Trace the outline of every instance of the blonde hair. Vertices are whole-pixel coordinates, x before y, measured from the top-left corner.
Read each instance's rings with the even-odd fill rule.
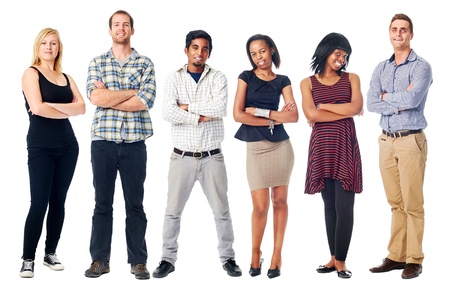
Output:
[[[59,47],[59,51],[54,63],[54,70],[59,73],[63,72],[62,71],[62,64],[63,46],[59,33],[56,29],[48,28],[43,28],[38,34],[35,40],[34,44],[32,60],[31,64],[32,66],[39,65],[40,65],[41,61],[41,58],[39,52],[40,47],[44,38],[52,34],[56,35],[58,41]]]

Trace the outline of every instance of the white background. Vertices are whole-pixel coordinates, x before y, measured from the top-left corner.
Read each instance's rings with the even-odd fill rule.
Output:
[[[184,282],[200,285],[248,285],[253,282],[262,285],[293,285],[344,283],[349,285],[382,284],[428,285],[437,279],[445,279],[446,259],[449,255],[447,210],[449,198],[447,181],[449,157],[444,137],[448,129],[445,111],[449,103],[448,92],[444,92],[444,65],[447,61],[448,23],[443,1],[432,0],[426,1],[312,1],[298,2],[285,0],[269,1],[136,1],[30,1],[8,1],[8,8],[3,8],[3,39],[0,47],[4,67],[1,71],[3,110],[0,116],[3,137],[0,155],[2,159],[0,224],[2,231],[0,250],[0,281],[11,281],[6,285],[60,285],[64,283],[95,285],[151,283],[155,285],[173,285]],[[66,219],[57,253],[66,268],[63,272],[55,272],[42,265],[45,234],[45,226],[36,254],[35,278],[19,279],[23,238],[23,228],[30,201],[28,180],[26,140],[28,120],[21,91],[21,75],[30,64],[34,39],[43,27],[59,29],[64,47],[63,69],[74,78],[83,96],[89,60],[111,48],[111,39],[108,33],[108,18],[118,9],[128,10],[135,20],[135,34],[131,39],[132,46],[152,59],[156,68],[157,94],[154,108],[150,111],[156,134],[147,140],[148,156],[148,172],[144,205],[148,219],[147,238],[149,271],[153,271],[160,261],[162,224],[166,201],[168,164],[171,151],[170,125],[162,120],[161,109],[165,76],[188,61],[184,53],[185,35],[192,29],[205,29],[213,38],[213,49],[208,64],[226,74],[229,85],[228,115],[225,119],[226,135],[223,145],[229,180],[229,199],[235,234],[236,260],[244,272],[241,278],[228,278],[219,261],[213,216],[200,187],[196,185],[183,215],[176,271],[165,278],[138,282],[129,272],[126,254],[123,195],[119,179],[116,189],[111,267],[111,273],[96,279],[84,278],[84,271],[90,266],[89,242],[94,200],[90,159],[90,125],[94,107],[86,98],[87,114],[71,119],[81,149],[75,176],[66,201]],[[319,41],[329,32],[341,32],[348,38],[353,48],[348,70],[360,75],[362,91],[365,97],[373,69],[381,61],[391,56],[392,50],[387,34],[391,16],[400,12],[408,14],[413,19],[415,35],[411,46],[433,66],[434,80],[427,102],[426,115],[429,125],[426,131],[429,149],[425,185],[425,224],[423,273],[419,278],[402,282],[401,271],[373,275],[368,269],[380,263],[387,253],[390,225],[390,209],[386,201],[379,174],[377,138],[381,131],[378,125],[379,115],[366,112],[364,116],[355,118],[363,165],[364,192],[356,196],[354,232],[346,264],[354,276],[345,283],[334,274],[317,274],[315,268],[329,259],[323,216],[323,204],[320,195],[303,194],[310,131],[302,112],[298,123],[285,125],[294,147],[296,159],[289,191],[289,218],[284,247],[281,277],[269,280],[266,275],[270,260],[273,240],[271,213],[262,247],[265,260],[262,276],[252,278],[248,274],[251,255],[251,231],[250,226],[251,200],[245,174],[245,143],[233,138],[239,126],[232,118],[232,109],[238,74],[251,67],[245,49],[246,40],[255,33],[269,34],[277,44],[282,60],[278,73],[290,76],[297,103],[301,105],[300,80],[312,74],[309,68],[310,60]]]

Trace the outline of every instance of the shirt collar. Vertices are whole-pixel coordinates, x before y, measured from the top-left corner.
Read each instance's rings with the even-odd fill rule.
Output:
[[[137,51],[133,48],[131,48],[132,50],[132,52],[130,56],[130,59],[135,60],[139,55]],[[109,49],[106,55],[109,58],[115,58],[115,57],[112,51],[112,47],[110,50]]]
[[[415,61],[417,59],[417,55],[413,49],[412,48],[407,58],[402,64],[406,64],[404,63]],[[388,61],[391,63],[393,63],[395,59],[395,54],[392,54],[392,55],[389,59]]]

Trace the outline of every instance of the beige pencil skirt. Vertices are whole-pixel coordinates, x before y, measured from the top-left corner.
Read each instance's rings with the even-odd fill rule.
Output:
[[[247,142],[247,149],[246,168],[248,183],[251,191],[277,186],[289,185],[289,183],[295,159],[293,149],[290,140],[288,139],[280,142],[271,142],[266,140],[254,142]]]

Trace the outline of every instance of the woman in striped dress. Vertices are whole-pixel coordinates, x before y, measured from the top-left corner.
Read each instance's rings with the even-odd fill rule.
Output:
[[[300,84],[302,96],[302,105],[303,111],[312,130],[310,139],[305,187],[305,193],[310,194],[321,193],[324,202],[325,222],[328,241],[331,258],[329,262],[316,268],[319,273],[327,273],[336,271],[339,278],[350,278],[352,274],[346,267],[345,262],[352,234],[353,223],[354,194],[362,192],[362,170],[360,153],[353,116],[362,115],[363,103],[359,76],[353,73],[344,72],[348,64],[352,50],[349,42],[346,37],[338,33],[331,33],[324,37],[317,47],[312,59],[311,66],[314,74],[302,80]]]

